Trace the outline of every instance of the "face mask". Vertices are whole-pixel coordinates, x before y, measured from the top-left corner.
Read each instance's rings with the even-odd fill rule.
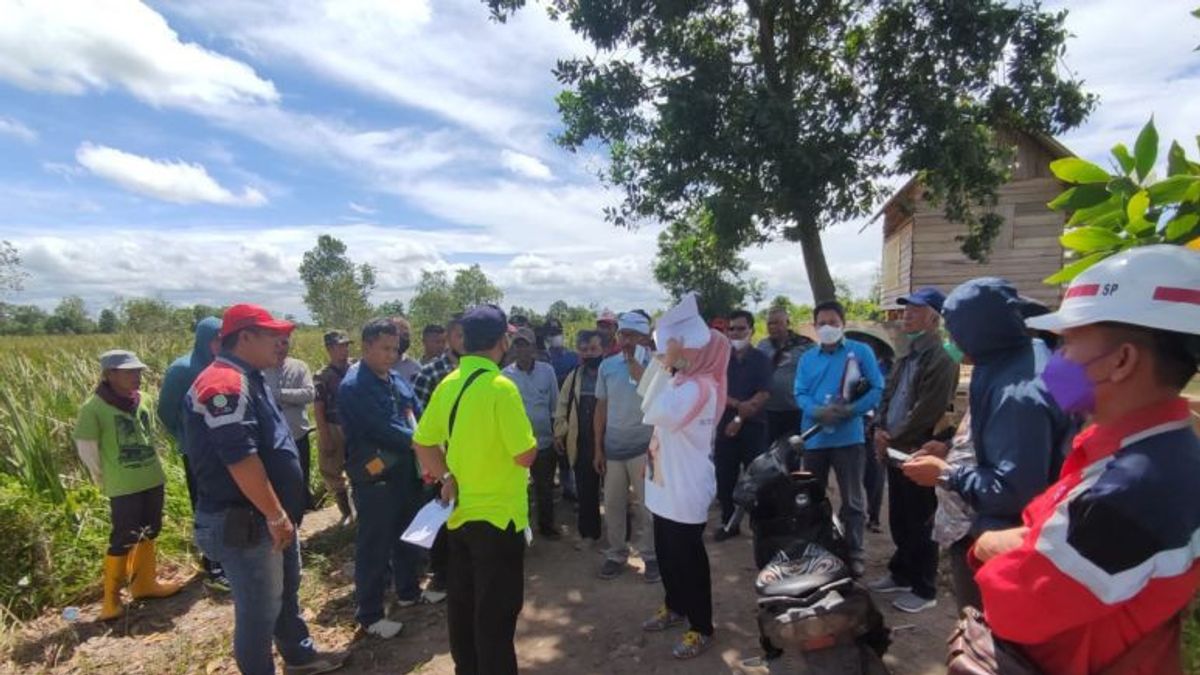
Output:
[[[730,341],[732,346],[734,350],[739,351],[746,348],[749,344],[749,340],[745,339],[735,339]]]
[[[587,357],[583,359],[583,362],[587,368],[592,369],[598,368],[600,364],[603,359],[600,355],[595,357]]]
[[[944,342],[943,347],[950,358],[957,364],[961,364],[965,355],[956,344],[948,340]]]
[[[1042,381],[1051,396],[1063,411],[1069,413],[1089,414],[1095,410],[1095,384],[1087,374],[1087,368],[1096,361],[1109,355],[1103,354],[1083,364],[1068,359],[1059,352],[1055,352],[1048,361],[1041,375]]]
[[[564,336],[560,335],[551,335],[548,341],[550,347],[555,348],[562,348],[564,345]]]
[[[404,355],[410,347],[411,343],[410,338],[402,337],[399,339],[398,352],[400,355]]]
[[[826,345],[833,345],[838,343],[843,337],[843,328],[828,325],[818,326],[816,331],[821,344]]]

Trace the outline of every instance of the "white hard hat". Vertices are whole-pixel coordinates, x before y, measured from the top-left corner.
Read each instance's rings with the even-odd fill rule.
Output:
[[[1116,322],[1188,334],[1200,334],[1200,252],[1174,245],[1155,245],[1131,249],[1106,259],[1087,269],[1072,281],[1057,312],[1027,319],[1026,323],[1030,328],[1055,332],[1101,322]]]

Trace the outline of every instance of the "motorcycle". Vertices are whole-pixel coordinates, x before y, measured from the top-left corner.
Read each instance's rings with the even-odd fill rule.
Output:
[[[758,610],[757,621],[765,660],[774,660],[786,652],[800,673],[836,673],[840,675],[887,675],[882,657],[890,643],[890,632],[868,591],[853,579],[843,533],[820,481],[802,468],[804,441],[820,429],[816,426],[799,435],[779,440],[745,469],[734,489],[735,513],[723,527],[727,532],[737,528],[746,514],[750,516],[756,567],[760,570],[755,582]]]

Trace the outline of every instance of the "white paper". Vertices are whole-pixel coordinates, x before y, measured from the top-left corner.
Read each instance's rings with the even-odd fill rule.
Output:
[[[431,548],[438,532],[445,524],[449,518],[454,508],[454,501],[444,505],[439,499],[434,499],[421,508],[414,518],[412,522],[401,536],[402,541],[427,549]]]
[[[894,461],[900,463],[906,462],[913,458],[907,453],[905,453],[894,448],[888,447],[886,451],[889,458]]]

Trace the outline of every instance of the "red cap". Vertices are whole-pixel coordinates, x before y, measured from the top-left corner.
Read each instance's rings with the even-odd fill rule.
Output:
[[[289,333],[296,327],[293,323],[285,320],[272,318],[269,312],[261,306],[250,304],[238,304],[228,308],[223,315],[220,336],[223,338],[242,329],[253,327],[280,332]]]

